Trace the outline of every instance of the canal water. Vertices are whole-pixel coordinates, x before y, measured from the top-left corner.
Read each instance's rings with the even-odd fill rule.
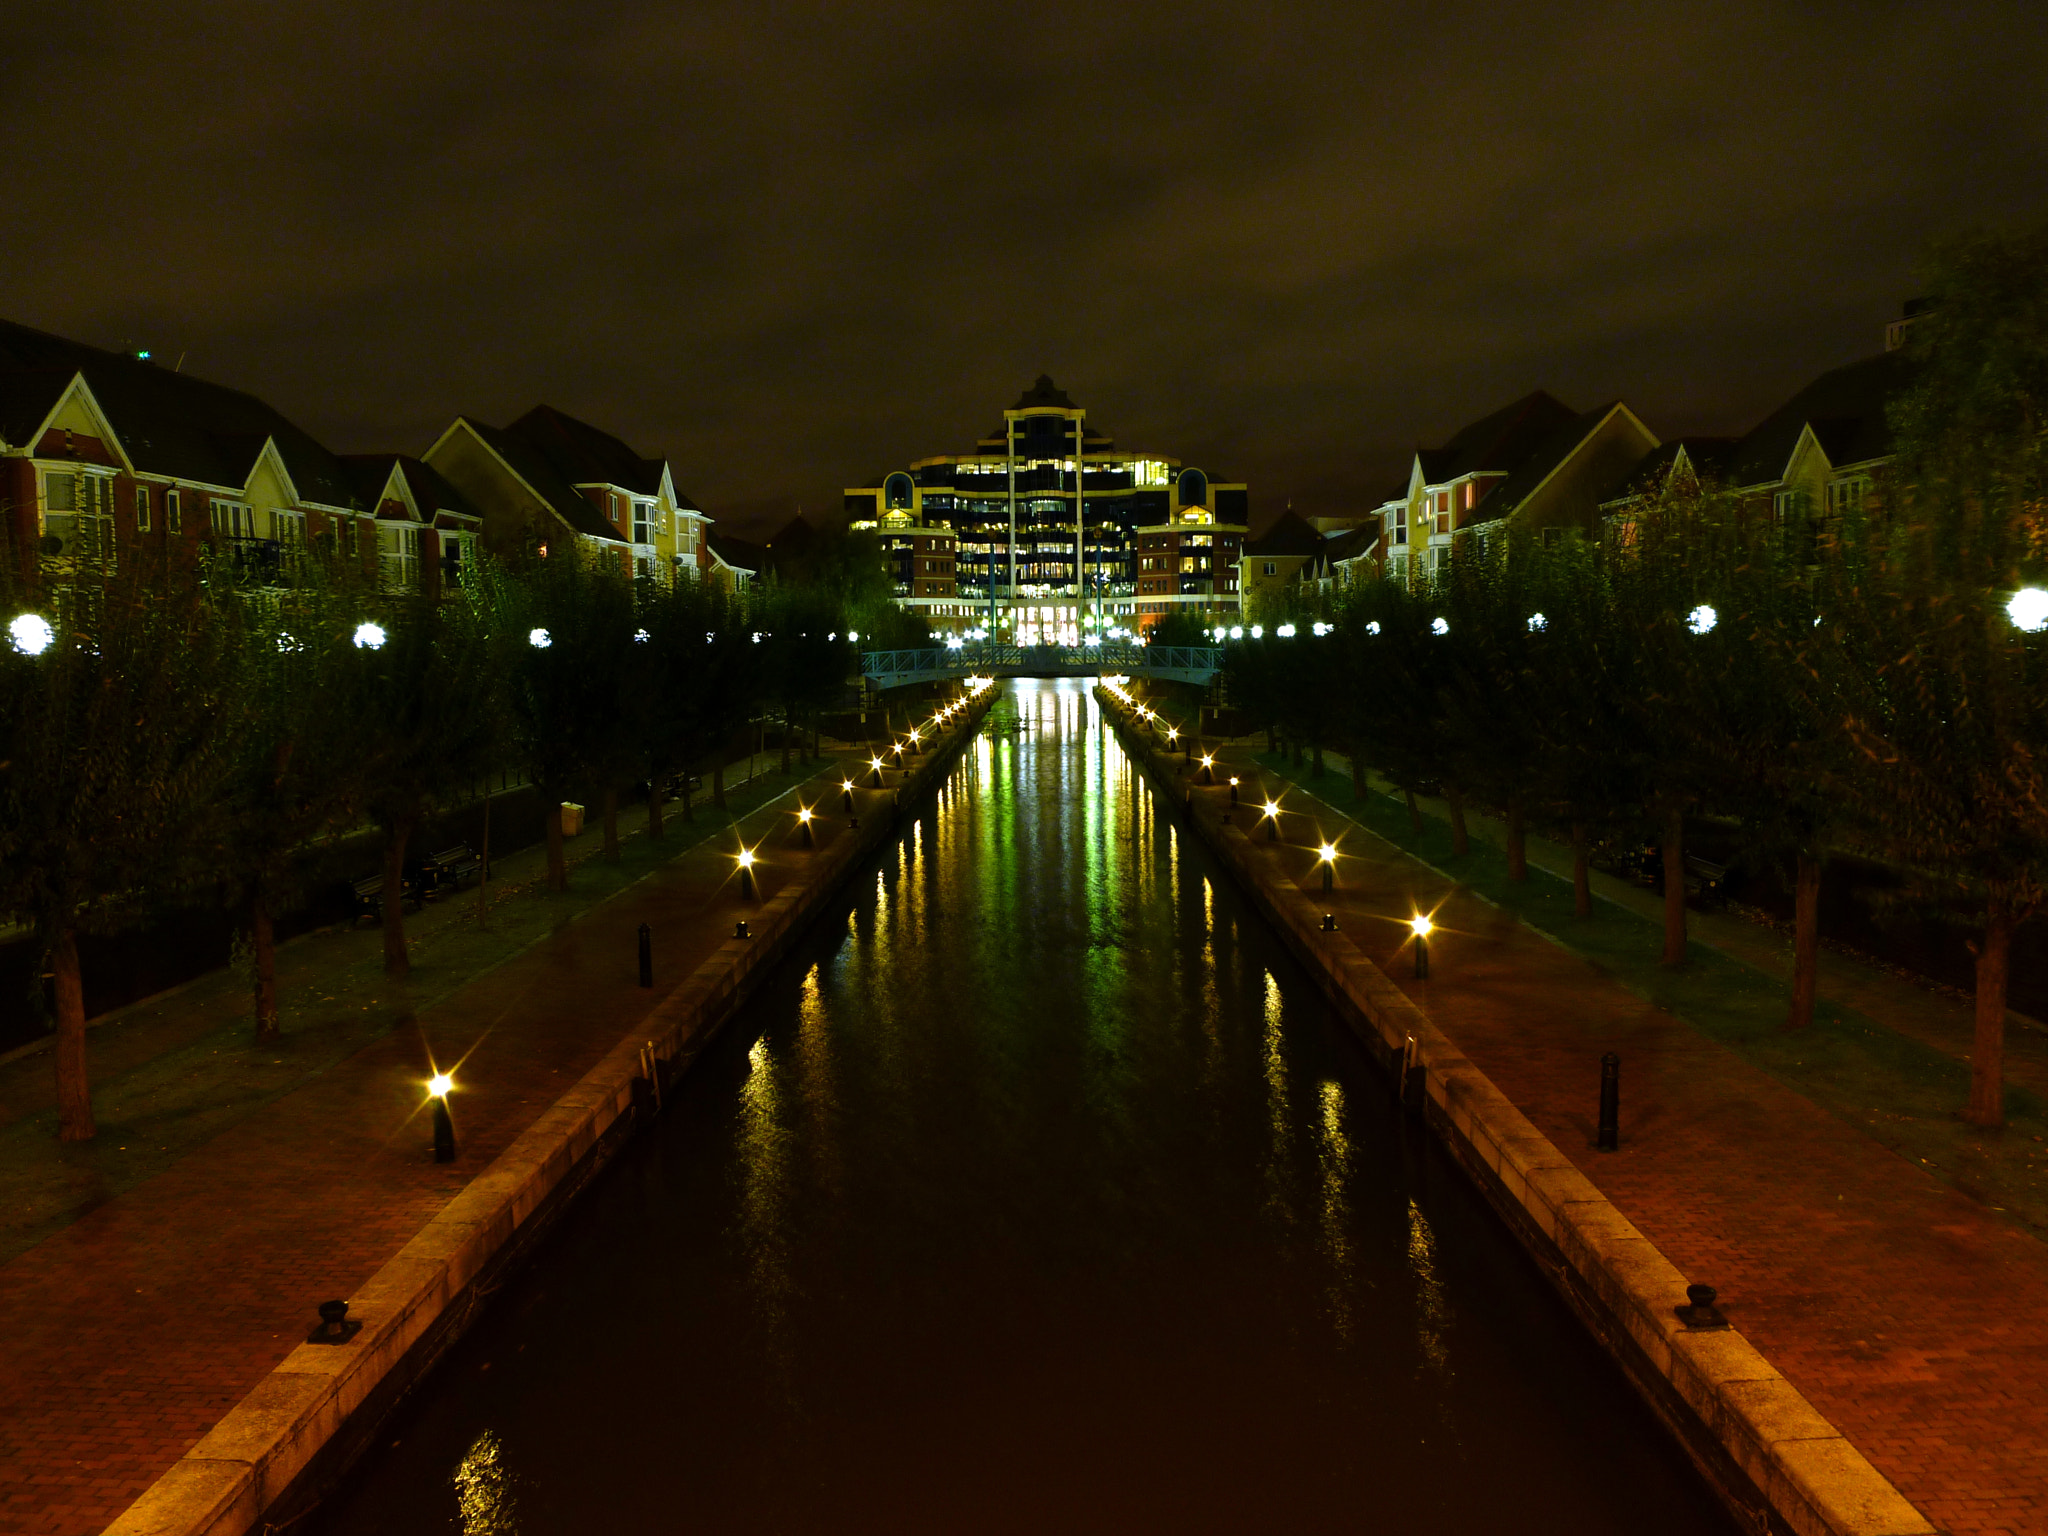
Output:
[[[1014,683],[933,803],[701,1058],[656,1129],[625,1150],[418,1391],[311,1528],[334,1533],[845,1532],[1731,1532],[1719,1506],[1459,1172],[1402,1116],[1343,1024],[1137,776],[1079,681]]]

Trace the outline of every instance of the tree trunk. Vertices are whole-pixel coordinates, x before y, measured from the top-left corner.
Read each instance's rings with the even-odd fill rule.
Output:
[[[1580,822],[1572,824],[1571,835],[1573,854],[1573,875],[1575,906],[1575,915],[1582,918],[1592,916],[1589,862],[1589,837],[1587,824]]]
[[[1367,798],[1368,788],[1362,758],[1354,748],[1348,755],[1354,801],[1363,801]]]
[[[662,774],[657,770],[650,775],[647,806],[648,822],[648,836],[655,841],[665,837]]]
[[[724,764],[722,760],[714,766],[713,781],[713,796],[715,804],[720,811],[727,811],[724,777]]]
[[[785,711],[780,730],[780,772],[786,776],[790,771],[791,762],[790,749],[792,730],[792,722],[789,712]]]
[[[1312,757],[1311,776],[1315,778],[1325,777],[1325,768],[1322,745],[1318,741],[1312,744]]]
[[[2003,1053],[2012,915],[2003,905],[1994,901],[1987,915],[1977,954],[1970,1097],[1965,1119],[1981,1127],[1998,1127],[2004,1123],[2003,1086]]]
[[[562,805],[559,798],[551,798],[546,819],[547,883],[549,890],[560,892],[568,889],[562,818]]]
[[[1454,787],[1445,786],[1444,795],[1449,812],[1452,832],[1452,854],[1460,856],[1469,853],[1469,843],[1462,792]]]
[[[620,849],[618,831],[618,793],[616,787],[608,785],[603,791],[601,800],[603,831],[603,842],[602,857],[606,863],[620,863]]]
[[[1798,855],[1795,882],[1794,970],[1788,1028],[1799,1031],[1812,1023],[1817,983],[1819,897],[1822,877],[1822,864],[1820,856],[1802,849]]]
[[[1669,967],[1684,964],[1687,950],[1683,827],[1684,818],[1682,809],[1672,808],[1664,814],[1662,833],[1662,860],[1664,880],[1664,942],[1662,962]]]
[[[1275,730],[1270,724],[1265,729],[1267,741],[1267,750],[1269,754],[1277,752],[1280,748]]]
[[[59,1137],[66,1142],[90,1140],[95,1134],[87,1066],[82,984],[74,928],[58,929],[50,953],[54,984],[56,1024],[55,1072],[60,1119]]]
[[[275,971],[274,924],[260,893],[251,900],[250,929],[252,956],[254,964],[254,1002],[257,1042],[270,1042],[279,1038],[277,985]]]
[[[691,786],[691,772],[685,767],[681,777],[681,802],[685,823],[694,821]]]
[[[1404,794],[1411,824],[1411,831],[1414,836],[1420,837],[1423,831],[1423,819],[1413,791],[1404,787]]]
[[[1507,807],[1506,830],[1508,877],[1512,882],[1525,882],[1528,878],[1526,854],[1526,831],[1523,807],[1519,800],[1512,800]]]
[[[381,902],[384,961],[384,970],[387,975],[403,977],[409,974],[409,958],[405,934],[403,907],[405,857],[416,818],[404,818],[387,823]]]

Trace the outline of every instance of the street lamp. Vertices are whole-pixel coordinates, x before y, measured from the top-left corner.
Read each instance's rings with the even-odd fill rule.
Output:
[[[1236,776],[1232,776],[1229,780],[1230,794],[1229,805],[1234,808],[1239,803],[1238,790],[1240,779]]]
[[[1419,979],[1427,979],[1429,975],[1429,964],[1427,942],[1429,934],[1433,931],[1433,925],[1429,916],[1417,913],[1409,921],[1415,944],[1415,976]]]
[[[1715,628],[1718,621],[1718,614],[1711,605],[1701,604],[1692,609],[1687,617],[1687,627],[1694,635],[1703,635]]]
[[[883,761],[879,754],[871,756],[870,764],[874,777],[874,787],[879,788],[883,785],[882,775],[884,766]]]
[[[851,779],[842,780],[843,809],[846,814],[851,815],[853,810],[853,793],[854,785]]]
[[[447,1104],[447,1098],[453,1086],[451,1074],[436,1071],[427,1084],[427,1092],[431,1101],[435,1162],[440,1163],[453,1162],[456,1156],[456,1145],[453,1127]]]
[[[755,898],[755,885],[753,871],[755,857],[751,849],[742,848],[736,856],[742,899],[751,900]]]
[[[379,649],[386,643],[387,635],[383,627],[373,622],[365,621],[357,626],[352,637],[354,646],[358,648],[371,649]],[[16,644],[20,643],[18,628],[23,621],[16,620]]]
[[[808,806],[800,806],[796,813],[801,828],[803,843],[806,848],[815,847],[813,824],[813,812]]]
[[[48,621],[38,614],[24,612],[9,624],[9,636],[14,647],[23,654],[33,656],[41,655],[54,641],[55,633]]]
[[[1205,753],[1202,762],[1203,783],[1212,785],[1214,781],[1213,776],[1214,755]]]
[[[2048,591],[2037,586],[2019,589],[2006,604],[2006,611],[2013,625],[2024,632],[2033,633],[2048,628]]]
[[[1277,825],[1280,808],[1277,802],[1269,799],[1264,805],[1263,814],[1266,819],[1267,841],[1277,842]]]
[[[1333,870],[1338,851],[1332,843],[1324,842],[1318,850],[1318,858],[1322,868],[1322,891],[1328,895],[1333,889]]]
[[[552,643],[551,635],[548,629],[541,627],[535,627],[528,632],[528,642],[535,649],[545,649],[550,647]]]

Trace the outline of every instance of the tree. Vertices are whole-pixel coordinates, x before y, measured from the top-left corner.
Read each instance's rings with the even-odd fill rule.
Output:
[[[255,971],[256,1038],[267,1042],[279,1033],[273,922],[293,892],[292,875],[308,844],[358,810],[365,789],[355,722],[333,704],[346,691],[360,603],[352,594],[314,583],[252,613],[236,683],[247,723],[223,782],[222,814],[214,824],[218,839],[212,861],[246,916]]]
[[[632,662],[636,621],[631,590],[624,577],[567,548],[550,557],[532,559],[515,570],[495,569],[486,581],[486,609],[493,632],[503,638],[506,694],[511,741],[545,805],[549,889],[568,889],[561,806],[577,783],[605,779],[615,772],[626,742],[619,704],[620,688]]]
[[[2022,630],[2005,608],[2015,589],[2048,576],[2048,224],[2019,233],[1977,233],[1938,247],[1926,271],[1933,310],[1908,332],[1914,382],[1894,406],[1894,502],[1879,514],[1884,551],[1861,603],[1843,617],[1861,627],[1862,653],[1880,659],[1849,699],[1849,735],[1877,772],[1863,776],[1865,818],[1879,844],[1930,888],[1975,911],[1978,927],[1970,1122],[1991,1127],[2003,1123],[2003,1048],[2010,947],[2016,926],[2043,906],[2048,865],[2048,633]]]
[[[14,644],[0,643],[0,909],[29,927],[54,980],[57,1090],[61,1140],[88,1140],[94,1133],[77,940],[82,932],[113,933],[136,923],[158,901],[190,890],[223,782],[240,741],[244,717],[235,686],[243,628],[236,602],[195,585],[163,582],[139,555],[121,575],[90,569],[67,571],[62,588],[11,591]]]
[[[364,782],[363,803],[384,833],[382,906],[385,971],[401,978],[410,972],[401,901],[409,843],[423,819],[479,782],[497,765],[505,732],[499,683],[505,646],[466,586],[462,595],[447,602],[405,594],[383,598],[377,617],[351,633],[342,691],[335,696],[355,734]]]

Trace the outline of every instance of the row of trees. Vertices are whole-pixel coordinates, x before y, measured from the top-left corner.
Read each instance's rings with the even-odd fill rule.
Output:
[[[53,979],[60,1134],[71,1141],[93,1135],[77,939],[81,933],[118,932],[218,891],[243,914],[255,964],[257,1037],[274,1037],[278,1020],[273,921],[303,897],[298,875],[311,845],[371,825],[383,833],[385,970],[401,978],[409,969],[400,890],[416,830],[503,768],[523,769],[547,806],[549,886],[567,888],[560,803],[575,794],[601,805],[606,858],[617,858],[617,805],[631,787],[706,768],[720,806],[728,748],[753,719],[781,721],[784,767],[823,711],[840,701],[857,663],[829,588],[767,585],[739,599],[713,583],[631,581],[574,558],[479,569],[457,601],[379,594],[337,578],[261,593],[176,580],[131,559],[120,573],[76,573],[61,592],[11,592],[12,644],[0,642],[0,913],[31,931]],[[663,836],[662,794],[648,794],[649,833]]]
[[[2048,573],[2048,233],[1976,236],[1943,250],[1928,277],[1939,307],[1912,332],[1915,385],[1893,407],[1895,458],[1868,506],[1836,515],[1801,506],[1788,514],[1710,486],[1665,484],[1601,542],[1469,541],[1431,581],[1367,583],[1300,614],[1292,639],[1271,635],[1230,648],[1231,691],[1300,743],[1338,745],[1409,793],[1442,792],[1462,852],[1468,800],[1504,815],[1511,877],[1525,879],[1525,827],[1555,826],[1574,846],[1579,911],[1590,911],[1586,856],[1595,841],[1655,835],[1663,848],[1666,963],[1685,959],[1684,829],[1687,816],[1713,812],[1739,822],[1747,857],[1783,871],[1795,892],[1795,972],[1788,1027],[1806,1028],[1814,1008],[1820,881],[1830,855],[1853,849],[1901,872],[1905,899],[1975,926],[1976,1004],[1969,1120],[2001,1124],[2006,981],[2014,929],[2048,900],[2048,615],[2035,583]]]

